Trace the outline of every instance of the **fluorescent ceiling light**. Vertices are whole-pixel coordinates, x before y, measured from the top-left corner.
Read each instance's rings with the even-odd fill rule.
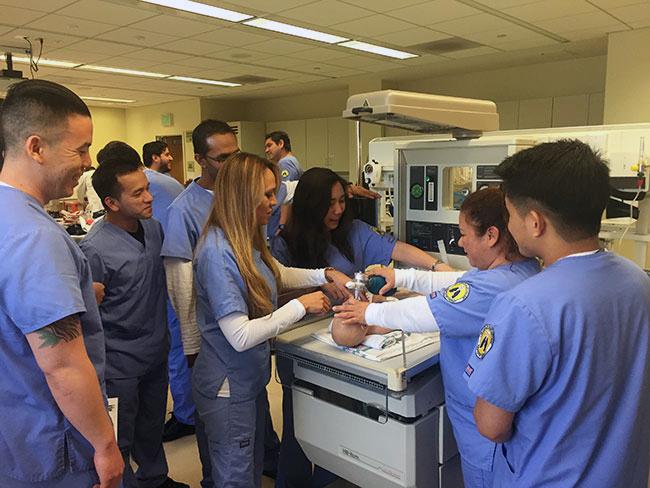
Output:
[[[167,79],[171,80],[187,82],[215,85],[229,87],[235,87],[242,86],[241,84],[222,81],[190,77],[180,76],[171,76]]]
[[[84,96],[83,96],[79,97],[85,100],[96,101],[104,102],[119,103],[132,103],[136,101],[137,100],[123,99],[106,98],[102,97]]]
[[[185,11],[223,20],[235,22],[239,22],[246,19],[250,19],[254,16],[213,6],[190,0],[142,0],[143,2]]]
[[[289,24],[274,21],[261,18],[257,18],[243,22],[246,25],[299,37],[323,42],[331,44],[341,43],[349,39],[342,37],[321,32],[296,26]]]
[[[406,59],[418,57],[418,55],[402,51],[392,49],[376,45],[358,41],[349,41],[337,45],[361,51],[362,51],[399,59]]]
[[[171,75],[165,74],[157,73],[126,69],[110,67],[91,65],[80,65],[78,69],[94,71],[127,75],[134,76],[138,76],[152,78],[167,78]]]
[[[36,63],[40,66],[45,66],[63,68],[74,68],[80,65],[82,63],[78,63],[58,60],[42,59]],[[29,64],[31,60],[27,57],[17,56],[12,56],[13,62],[25,64]],[[6,61],[6,58],[4,54],[0,56],[0,60]],[[33,60],[36,61],[36,59]]]

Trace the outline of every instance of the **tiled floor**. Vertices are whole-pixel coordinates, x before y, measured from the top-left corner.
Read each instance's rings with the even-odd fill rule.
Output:
[[[201,470],[195,438],[194,436],[188,436],[173,442],[164,444],[169,467],[169,473],[172,478],[178,481],[189,483],[192,488],[200,488]],[[273,375],[267,388],[269,393],[269,399],[271,406],[271,413],[275,430],[280,434],[282,430],[282,419],[281,406],[282,394],[280,385],[275,381],[275,375]],[[329,488],[354,488],[354,485],[343,480],[330,484]],[[275,482],[269,478],[263,478],[263,488],[272,488]],[[171,411],[171,397],[169,405]]]

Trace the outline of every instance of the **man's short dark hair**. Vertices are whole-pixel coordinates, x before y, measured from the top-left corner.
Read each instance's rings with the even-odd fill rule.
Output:
[[[609,176],[609,168],[599,153],[583,142],[573,139],[565,139],[556,142],[544,143],[519,152],[505,159],[498,167],[496,172],[503,180],[502,187],[508,199],[512,201],[519,211],[538,210],[546,215],[562,238],[570,242],[595,236],[599,233],[602,214],[608,202],[610,193]]]
[[[165,151],[168,147],[167,143],[160,141],[151,141],[143,145],[142,152],[142,161],[146,167],[150,167],[153,163],[152,159],[154,155],[159,156]]]
[[[3,141],[6,156],[20,147],[29,136],[37,134],[50,143],[56,140],[56,135],[67,128],[67,118],[73,115],[91,117],[90,111],[86,105],[74,92],[59,84],[44,80],[26,80],[10,86],[0,112],[0,137]]]
[[[274,131],[266,135],[265,139],[271,139],[275,144],[279,144],[280,140],[284,142],[284,149],[289,152],[291,152],[291,144],[290,139],[287,133],[283,131]]]
[[[215,134],[232,134],[236,137],[235,131],[225,122],[212,119],[208,119],[203,121],[195,127],[192,133],[192,138],[194,153],[204,157],[209,150],[207,139]]]
[[[114,154],[103,160],[92,176],[92,183],[93,187],[100,198],[105,208],[108,208],[105,202],[105,198],[109,196],[118,199],[123,190],[117,177],[142,170],[142,165],[137,152],[132,147],[135,158],[132,154],[130,157],[125,153],[118,155]]]
[[[118,159],[129,160],[137,160],[139,164],[141,164],[140,157],[136,150],[125,142],[116,140],[108,143],[98,152],[96,157],[98,165],[102,165],[105,161]]]

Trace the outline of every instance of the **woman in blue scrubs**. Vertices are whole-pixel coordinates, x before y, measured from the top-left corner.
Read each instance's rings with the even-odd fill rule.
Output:
[[[439,270],[451,270],[450,267],[418,248],[396,240],[393,236],[381,234],[365,223],[353,218],[346,190],[347,182],[331,170],[324,168],[311,168],[302,175],[295,191],[290,218],[281,233],[271,241],[271,250],[276,259],[285,265],[307,268],[325,267],[330,266],[350,277],[374,264],[388,265],[392,259],[414,267]],[[293,424],[292,394],[289,386],[293,380],[293,371],[290,363],[279,358],[276,363],[283,386],[283,431],[276,486],[280,488],[291,487],[297,488],[326,486],[336,477],[318,467],[314,469],[295,439]],[[333,301],[341,302],[350,295],[329,284],[322,288]]]
[[[200,353],[193,368],[193,387],[196,406],[207,431],[215,487],[261,487],[266,394],[265,389],[270,377],[270,340],[308,313],[326,313],[330,306],[328,298],[320,291],[300,296],[277,310],[277,294],[280,287],[297,288],[320,286],[328,282],[336,282],[342,287],[346,277],[331,268],[306,270],[284,267],[273,258],[266,246],[263,230],[276,202],[275,194],[279,180],[276,165],[253,154],[239,153],[230,157],[220,170],[216,182],[212,208],[197,247],[193,263],[196,286],[197,318],[201,335]]]
[[[412,332],[430,332],[439,330],[441,339],[440,361],[445,389],[446,405],[460,452],[465,488],[487,488],[492,486],[493,463],[496,445],[479,434],[473,418],[473,408],[477,398],[467,387],[463,374],[468,358],[473,352],[484,325],[484,319],[495,297],[500,293],[508,290],[539,271],[538,261],[523,258],[507,228],[508,216],[502,191],[496,189],[486,189],[470,194],[461,207],[459,221],[461,236],[459,244],[464,249],[473,268],[453,282],[444,283],[445,277],[452,278],[454,273],[430,273],[413,270],[384,268],[376,271],[387,279],[386,289],[395,286],[409,288],[424,295],[393,302],[371,304],[350,300],[343,305],[334,308],[339,327],[364,327],[368,324]],[[482,338],[478,341],[489,342],[490,338]]]
[[[411,245],[398,241],[390,235],[382,235],[365,223],[353,218],[346,191],[347,183],[333,171],[325,168],[312,168],[303,174],[296,188],[293,200],[291,215],[278,237],[272,240],[271,249],[274,256],[283,264],[307,268],[330,266],[351,277],[358,271],[364,271],[369,265],[378,264],[387,265],[393,259],[414,267],[428,269],[451,270],[446,264],[438,264],[438,260],[425,252]]]

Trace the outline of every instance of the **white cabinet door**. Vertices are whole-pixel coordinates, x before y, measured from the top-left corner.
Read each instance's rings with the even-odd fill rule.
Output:
[[[337,172],[349,172],[349,130],[352,124],[348,121],[339,117],[332,117],[327,119],[327,153],[328,167]]]
[[[329,167],[328,154],[328,128],[327,119],[323,118],[309,119],[305,120],[306,126],[306,158],[300,161],[304,170],[315,167]]]

